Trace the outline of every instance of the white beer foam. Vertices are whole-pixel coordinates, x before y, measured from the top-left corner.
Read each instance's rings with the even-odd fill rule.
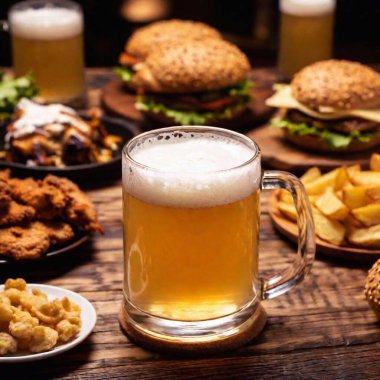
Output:
[[[336,0],[280,0],[280,8],[281,12],[297,16],[318,16],[330,13],[334,11],[336,4]]]
[[[230,203],[244,198],[250,195],[260,187],[261,171],[259,159],[244,166],[256,153],[254,145],[248,146],[243,143],[230,138],[210,133],[205,135],[194,132],[180,132],[165,132],[154,138],[145,141],[139,146],[134,147],[130,154],[133,160],[150,168],[145,168],[125,160],[123,168],[123,182],[128,193],[146,202],[169,207],[211,207]]]
[[[28,39],[43,40],[50,40],[63,39],[73,37],[81,33],[83,28],[83,20],[82,15],[78,10],[61,8],[45,7],[45,8],[18,10],[11,12],[10,19],[11,32],[15,35]]]

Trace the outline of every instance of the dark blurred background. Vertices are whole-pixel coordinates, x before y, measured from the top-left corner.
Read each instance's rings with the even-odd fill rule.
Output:
[[[278,25],[278,0],[194,0],[190,1],[178,0],[80,0],[85,16],[85,34],[86,62],[88,66],[114,66],[117,62],[117,58],[124,45],[125,40],[135,28],[144,25],[149,21],[164,18],[180,18],[198,20],[206,22],[221,30],[227,38],[238,44],[249,56],[254,66],[264,66],[276,64]],[[367,63],[380,62],[380,2],[375,0],[338,0],[337,4],[335,28],[335,57],[357,60]],[[9,36],[4,33],[0,33],[0,66],[7,66],[11,65]],[[18,1],[6,0],[0,0],[0,19],[6,18],[9,7]]]

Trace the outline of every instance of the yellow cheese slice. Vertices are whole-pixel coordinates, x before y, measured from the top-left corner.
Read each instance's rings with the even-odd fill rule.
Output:
[[[356,117],[371,121],[380,122],[380,109],[364,109],[342,110],[338,110],[328,107],[320,107],[319,112],[311,109],[301,104],[292,96],[291,87],[290,85],[275,85],[276,93],[271,97],[266,100],[266,105],[272,107],[279,108],[296,109],[306,114],[315,118],[325,120],[340,119],[350,117]]]

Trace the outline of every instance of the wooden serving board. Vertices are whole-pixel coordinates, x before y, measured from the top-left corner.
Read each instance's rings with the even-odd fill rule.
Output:
[[[355,247],[343,247],[334,245],[326,242],[316,237],[316,249],[317,253],[336,258],[353,261],[368,262],[375,262],[380,256],[380,250],[374,250]],[[275,227],[280,233],[293,242],[298,242],[298,228],[296,224],[285,217],[277,207],[277,197],[275,192],[273,191],[269,200],[269,214]]]
[[[272,86],[276,81],[276,76],[274,71],[269,69],[256,69],[249,72],[249,77],[254,83],[252,90],[253,101],[251,103],[249,108],[238,117],[233,120],[233,124],[226,122],[225,127],[241,131],[248,131],[254,126],[264,122],[268,120],[274,111],[265,105],[266,99],[273,94]],[[137,123],[142,128],[146,130],[157,128],[157,122],[151,120],[134,107],[135,99],[135,95],[127,91],[123,85],[120,79],[116,77],[104,86],[102,96],[102,104],[109,113],[129,119]]]
[[[266,124],[247,133],[247,135],[258,144],[261,149],[263,163],[275,169],[290,171],[294,173],[302,173],[313,166],[317,166],[323,171],[328,171],[341,166],[359,164],[364,168],[368,168],[371,152],[357,154],[325,155],[301,150],[285,140],[282,129],[272,127]]]

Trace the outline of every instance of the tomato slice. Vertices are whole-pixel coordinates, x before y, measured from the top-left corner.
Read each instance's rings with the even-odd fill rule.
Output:
[[[141,61],[140,60],[140,59],[125,52],[124,52],[120,54],[119,59],[119,63],[126,66],[133,66]]]

